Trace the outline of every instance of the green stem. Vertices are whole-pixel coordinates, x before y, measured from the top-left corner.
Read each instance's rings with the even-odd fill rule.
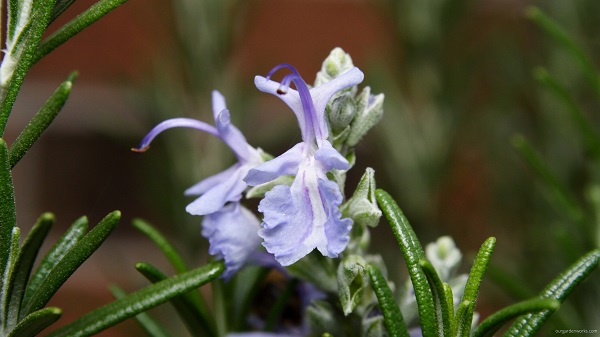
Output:
[[[1,96],[2,100],[0,104],[0,137],[3,135],[10,115],[26,74],[34,63],[34,56],[36,49],[39,44],[43,34],[47,27],[51,13],[55,0],[42,0],[34,3],[35,7],[31,22],[32,23],[26,36],[21,43],[24,44],[19,48],[23,48],[12,76],[7,85],[6,88],[2,88]]]

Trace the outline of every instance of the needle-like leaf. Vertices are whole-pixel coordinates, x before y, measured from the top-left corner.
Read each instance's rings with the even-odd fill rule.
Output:
[[[424,272],[419,264],[419,260],[426,259],[425,253],[413,230],[405,216],[391,196],[386,192],[380,189],[376,189],[376,198],[392,229],[394,235],[398,242],[408,268],[408,271],[413,285],[418,306],[419,314],[423,335],[425,337],[432,337],[437,336],[438,328],[432,292]]]
[[[136,320],[150,337],[171,337],[169,333],[157,322],[147,313],[141,313],[135,316]],[[125,291],[116,286],[111,286],[110,289],[111,292],[115,298],[120,299],[126,296],[127,294]]]
[[[590,274],[593,269],[597,267],[600,261],[600,249],[596,249],[585,255],[577,261],[555,279],[541,292],[540,297],[557,300],[562,303],[571,292]],[[505,336],[521,337],[534,336],[554,311],[552,310],[542,310],[541,312],[533,314],[528,314],[521,317],[510,327]]]
[[[108,237],[115,228],[119,221],[121,215],[119,211],[115,211],[107,216],[83,238],[73,246],[73,247],[55,266],[50,272],[43,283],[32,296],[25,310],[25,314],[41,309],[62,285],[76,270]]]
[[[31,337],[35,336],[44,329],[59,319],[62,313],[61,309],[54,307],[48,307],[32,313],[28,315],[16,325],[16,327],[9,333],[7,337]]]
[[[8,257],[10,250],[10,245],[13,227],[16,225],[16,219],[14,195],[14,189],[12,179],[9,154],[6,143],[0,137],[0,277],[4,276],[7,265]]]
[[[215,327],[211,324],[213,321],[211,316],[204,316],[198,309],[193,298],[194,291],[192,291],[172,299],[171,302],[182,319],[188,328],[188,330],[193,336],[214,335]],[[167,276],[155,267],[147,263],[136,263],[136,269],[146,277],[150,282],[155,283],[165,280]]]
[[[560,305],[560,301],[549,299],[534,298],[511,305],[498,311],[487,318],[476,328],[471,337],[491,337],[505,324],[509,321],[521,315],[538,312],[544,310],[556,311]]]
[[[69,96],[76,73],[72,73],[66,81],[59,86],[29,123],[23,130],[11,146],[10,151],[10,166],[14,167],[48,127],[61,110]]]
[[[373,265],[367,265],[367,271],[371,281],[371,285],[376,295],[379,302],[379,306],[383,314],[384,319],[384,323],[390,336],[396,337],[400,336],[405,337],[409,337],[409,332],[399,307],[395,300],[391,290],[388,285],[387,282],[379,270]]]
[[[38,288],[43,284],[49,274],[60,261],[80,239],[84,237],[87,232],[88,226],[88,221],[86,217],[81,217],[73,223],[73,224],[63,235],[45,256],[33,275],[31,277],[27,286],[24,297],[22,306],[24,307],[28,306],[32,295],[37,292]],[[20,318],[21,320],[24,316],[23,312],[20,313]]]
[[[8,303],[10,309],[8,313],[7,322],[7,326],[13,326],[17,323],[27,282],[31,273],[32,268],[40,248],[44,241],[54,222],[54,218],[52,214],[46,213],[39,218],[36,224],[29,233],[19,252],[19,254],[12,277],[9,281],[9,289],[10,299]]]
[[[460,316],[457,314],[457,336],[470,336],[470,331],[473,314],[478,295],[479,289],[493,252],[495,246],[496,240],[494,237],[490,237],[482,245],[476,257],[468,277],[461,303],[465,303],[468,304],[466,311]]]
[[[83,316],[74,322],[51,333],[48,337],[79,337],[90,336],[97,333],[122,321],[188,292],[219,277],[224,272],[224,265],[222,261],[216,261],[205,266],[185,273],[176,275],[169,278],[146,287],[95,310]]]

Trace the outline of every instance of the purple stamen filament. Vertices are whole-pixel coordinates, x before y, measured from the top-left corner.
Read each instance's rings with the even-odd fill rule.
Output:
[[[280,64],[275,67],[267,74],[266,78],[269,79],[274,73],[280,69],[285,68],[289,69],[293,73],[286,74],[280,82],[280,86],[277,90],[278,94],[282,95],[287,93],[290,85],[292,82],[295,84],[301,100],[304,112],[305,120],[305,125],[306,141],[314,137],[318,145],[320,145],[320,140],[323,139],[323,134],[317,121],[317,116],[308,86],[294,67],[286,63]]]
[[[151,130],[142,140],[138,148],[132,148],[131,150],[134,152],[144,152],[148,150],[153,139],[161,133],[166,130],[172,128],[179,127],[183,127],[192,128],[206,132],[215,136],[219,137],[218,130],[213,126],[198,120],[187,118],[172,118],[164,121],[160,123]]]

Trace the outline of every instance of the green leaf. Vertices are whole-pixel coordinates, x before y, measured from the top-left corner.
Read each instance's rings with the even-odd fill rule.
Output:
[[[31,337],[35,336],[44,329],[55,322],[60,318],[62,313],[61,309],[54,307],[50,307],[39,310],[28,315],[22,320],[17,325],[8,335],[8,337]]]
[[[66,81],[59,86],[25,128],[11,146],[10,151],[10,166],[14,167],[48,127],[59,113],[69,96],[76,73],[72,73]]]
[[[570,117],[576,125],[589,153],[591,153],[597,160],[600,159],[600,136],[595,127],[563,85],[558,82],[546,69],[540,67],[535,69],[534,74],[536,79],[546,88],[553,93],[553,97],[557,99],[566,107]]]
[[[371,285],[379,302],[379,306],[383,314],[384,319],[384,323],[390,336],[395,337],[402,336],[409,337],[409,332],[399,307],[395,300],[386,280],[378,269],[372,265],[367,265],[367,271],[371,281]]]
[[[10,80],[5,88],[2,88],[2,100],[0,104],[0,137],[4,134],[5,128],[10,114],[12,110],[13,106],[26,74],[34,63],[34,55],[44,32],[47,27],[51,10],[54,6],[55,0],[41,0],[34,2],[34,7],[29,29],[27,33],[23,38],[22,52],[18,59],[16,67]]]
[[[8,257],[6,269],[2,282],[0,285],[0,328],[5,329],[9,329],[13,328],[7,324],[9,315],[13,314],[14,309],[10,307],[10,299],[11,295],[10,292],[14,278],[15,268],[19,253],[20,229],[17,227],[13,227],[10,239],[9,238],[10,247],[8,253]]]
[[[215,327],[210,323],[213,322],[210,314],[201,312],[197,306],[194,297],[195,292],[192,291],[172,299],[171,302],[187,327],[189,332],[194,336],[202,336],[206,334],[211,335],[215,335]],[[155,267],[147,263],[136,263],[136,269],[146,277],[150,282],[155,283],[167,279],[167,276]]]
[[[52,11],[50,19],[50,22],[52,22],[57,18],[75,2],[75,0],[57,0]]]
[[[7,266],[10,249],[10,245],[13,229],[16,224],[16,216],[14,196],[14,189],[12,180],[9,155],[6,143],[0,137],[0,277],[4,277]]]
[[[119,211],[115,211],[107,216],[84,237],[72,247],[72,248],[55,266],[50,272],[43,283],[32,296],[25,310],[25,314],[41,309],[50,299],[62,285],[95,250],[98,249],[116,227],[120,219],[121,215]]]
[[[136,320],[148,335],[152,337],[171,337],[160,324],[153,319],[149,314],[145,313],[141,313],[135,316]],[[111,286],[110,289],[111,292],[115,298],[120,299],[126,296],[128,294],[117,286]]]
[[[455,327],[456,331],[453,331],[452,336],[462,337],[466,337],[470,336],[470,332],[472,324],[472,320],[475,304],[476,303],[466,300],[460,303],[457,309],[455,317],[455,323],[451,326]]]
[[[457,330],[454,312],[454,298],[453,291],[451,287],[448,283],[443,283],[444,295],[449,306],[449,316],[450,328],[450,332],[449,336],[455,336],[455,334]]]
[[[501,268],[495,265],[490,265],[487,272],[488,277],[492,279],[495,284],[499,285],[504,292],[512,297],[517,299],[522,300],[536,296],[536,293],[532,290],[521,280],[515,275],[504,268]]]
[[[88,221],[86,217],[81,217],[75,221],[72,225],[49,251],[44,258],[34,273],[31,277],[27,286],[23,300],[23,307],[28,306],[32,295],[37,292],[39,287],[44,283],[48,275],[66,254],[78,243],[80,239],[84,237],[88,228]],[[24,313],[21,311],[20,319],[24,318]]]
[[[590,274],[592,270],[598,266],[600,259],[600,250],[596,249],[583,256],[571,266],[556,278],[541,292],[540,297],[557,300],[562,303],[581,282]],[[535,334],[547,320],[553,312],[552,310],[544,310],[538,313],[525,315],[519,318],[509,329],[505,336],[534,336]]]
[[[232,326],[234,331],[240,331],[247,330],[247,318],[252,308],[252,304],[259,292],[267,275],[272,271],[268,268],[255,266],[248,266],[238,271],[235,277],[230,280],[229,283],[233,283],[233,289],[231,299],[233,306],[233,310],[232,314],[233,322]]]
[[[182,273],[188,271],[188,267],[180,254],[160,232],[148,223],[140,219],[133,219],[133,226],[144,234],[154,242],[156,246],[160,249],[170,262],[175,269],[177,273]],[[206,317],[207,318],[211,316],[210,311],[206,303],[199,293],[193,292],[188,295],[187,298],[193,302],[195,307],[202,317]]]
[[[35,63],[65,42],[119,6],[128,0],[100,0],[75,18],[64,25],[42,42],[37,49],[33,61]]]
[[[565,214],[575,222],[580,222],[583,217],[583,212],[577,200],[559,180],[541,158],[537,152],[523,136],[519,135],[512,138],[512,144],[521,156],[540,177],[552,194],[553,199],[558,207],[558,209],[564,211]]]
[[[368,287],[369,281],[369,277],[365,269],[367,264],[362,257],[355,255],[350,255],[342,260],[338,268],[338,293],[342,308],[346,316],[352,312],[356,306],[360,304],[363,298],[365,288]]]
[[[552,38],[561,45],[572,56],[574,61],[580,68],[582,72],[587,79],[596,94],[600,96],[600,78],[594,63],[586,54],[569,36],[562,28],[542,12],[539,8],[531,6],[527,8],[526,13],[527,17],[536,23],[541,28]]]
[[[555,311],[560,307],[560,302],[555,300],[549,299],[534,298],[514,304],[500,310],[486,318],[475,330],[472,335],[472,337],[491,337],[507,322],[523,314],[539,312],[544,310]]]
[[[51,333],[48,337],[80,337],[93,335],[126,319],[146,311],[175,297],[179,296],[188,292],[219,277],[223,272],[225,267],[222,261],[216,261],[205,266],[185,273],[176,275],[135,292],[95,310],[81,317],[75,321]]]
[[[14,38],[16,31],[16,27],[18,22],[22,1],[16,0],[6,0],[7,10],[7,32],[6,36],[11,40]]]
[[[457,333],[458,336],[469,336],[472,319],[480,286],[488,266],[495,246],[496,240],[494,237],[490,237],[482,245],[476,257],[468,277],[463,296],[461,302],[469,304],[466,312],[460,317],[455,317],[461,321],[456,324],[458,330]]]
[[[155,244],[163,253],[167,258],[178,273],[186,272],[188,268],[183,258],[164,236],[157,230],[153,226],[141,219],[133,219],[133,226],[152,240]]]
[[[9,326],[14,326],[17,322],[26,286],[37,255],[54,222],[54,216],[49,213],[44,213],[38,220],[35,226],[32,228],[20,250],[19,254],[12,277],[9,281],[9,290],[10,298],[9,305],[10,309],[6,323]]]
[[[437,329],[436,316],[433,297],[427,278],[419,265],[419,261],[426,258],[424,251],[407,219],[391,196],[383,190],[377,188],[376,193],[376,198],[392,229],[393,233],[397,240],[407,265],[409,274],[413,285],[418,306],[419,314],[423,335],[425,337],[430,337],[437,336]]]
[[[434,303],[438,328],[438,336],[451,336],[452,329],[451,314],[454,310],[453,305],[453,299],[449,304],[446,295],[446,290],[433,265],[427,259],[422,259],[419,263],[428,280],[433,296]]]

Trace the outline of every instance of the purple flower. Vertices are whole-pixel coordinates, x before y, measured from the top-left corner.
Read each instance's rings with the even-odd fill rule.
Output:
[[[202,223],[202,235],[208,239],[210,245],[209,250],[209,254],[224,258],[226,267],[223,278],[228,279],[237,271],[241,268],[248,259],[257,249],[261,240],[257,235],[257,231],[260,226],[260,221],[251,211],[244,207],[238,202],[226,204],[221,210],[204,216]]]
[[[259,246],[260,240],[256,232],[260,226],[260,221],[248,210],[239,204],[242,194],[247,187],[243,179],[251,168],[255,167],[263,162],[260,152],[248,144],[241,132],[231,123],[229,111],[227,110],[224,97],[217,91],[212,91],[212,97],[213,111],[216,127],[197,120],[186,118],[176,118],[163,121],[151,130],[141,141],[139,148],[131,150],[138,152],[145,152],[154,138],[165,130],[176,127],[185,127],[197,129],[211,134],[218,137],[230,147],[237,158],[237,163],[222,172],[207,178],[184,191],[186,195],[195,195],[200,196],[186,207],[186,211],[194,215],[204,215],[202,235],[208,239],[210,244],[209,253],[225,259],[226,267],[224,277],[228,278],[240,268],[250,255]]]
[[[276,259],[283,266],[291,265],[316,248],[325,256],[334,258],[344,250],[349,240],[348,234],[352,224],[351,219],[341,219],[341,214],[338,208],[343,199],[339,186],[334,182],[328,179],[326,173],[334,169],[347,170],[350,166],[349,162],[333,148],[328,139],[328,128],[325,116],[325,107],[333,95],[339,91],[360,83],[364,74],[357,68],[353,68],[331,81],[310,90],[295,68],[285,63],[274,68],[266,77],[256,76],[255,83],[259,90],[276,95],[286,103],[294,112],[299,122],[303,141],[278,157],[250,170],[245,180],[249,185],[254,186],[268,182],[284,175],[295,175],[292,186],[278,185],[265,194],[265,198],[259,203],[259,211],[265,215],[258,234],[264,239],[263,245]],[[280,83],[269,80],[270,76],[276,71],[283,68],[289,69],[292,73],[285,75]],[[289,86],[293,82],[298,90],[293,90]]]

